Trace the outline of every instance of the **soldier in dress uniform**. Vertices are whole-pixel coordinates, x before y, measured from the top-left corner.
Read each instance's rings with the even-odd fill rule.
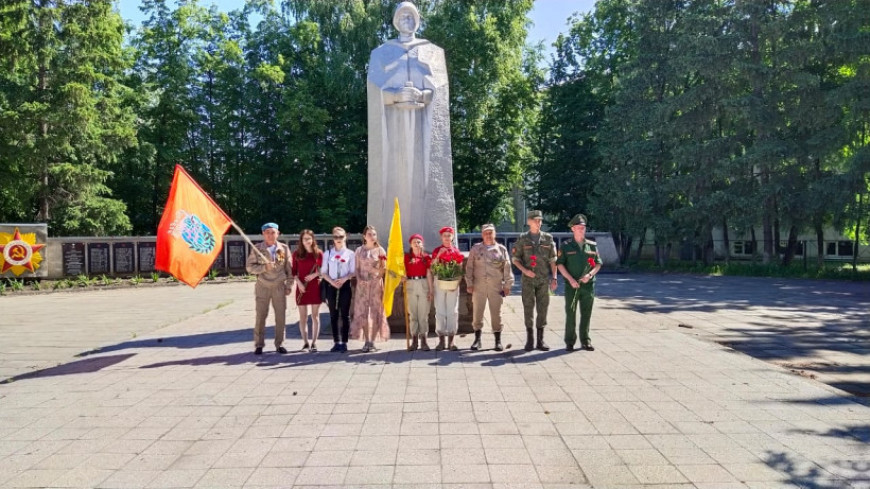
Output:
[[[602,264],[595,242],[585,238],[587,220],[585,215],[578,214],[569,221],[569,226],[573,234],[573,239],[562,246],[558,253],[557,263],[558,269],[566,280],[565,295],[566,324],[565,341],[567,351],[573,351],[577,339],[576,324],[576,310],[579,303],[580,308],[580,340],[582,350],[594,351],[589,334],[589,329],[594,297],[594,288],[595,276],[601,268]]]
[[[275,346],[278,353],[284,354],[288,352],[283,346],[285,331],[286,296],[290,294],[292,290],[293,281],[291,252],[287,245],[277,241],[279,234],[279,229],[276,223],[270,222],[263,225],[261,229],[265,241],[255,245],[256,249],[252,249],[246,261],[246,268],[248,272],[257,276],[255,287],[255,303],[256,315],[254,331],[255,354],[262,354],[265,343],[265,323],[271,302],[275,315]]]
[[[494,224],[484,224],[481,231],[483,242],[475,244],[470,251],[467,261],[465,278],[467,286],[467,291],[472,298],[473,313],[472,324],[475,334],[475,338],[470,350],[479,350],[481,346],[481,332],[484,308],[489,305],[492,329],[495,337],[495,351],[502,351],[501,335],[502,327],[501,307],[504,298],[509,294],[514,281],[507,249],[495,241],[496,230]]]
[[[556,258],[556,248],[552,235],[541,231],[542,220],[542,211],[533,210],[528,213],[527,220],[529,231],[521,234],[514,246],[512,254],[512,262],[521,271],[522,298],[527,339],[525,346],[527,352],[535,348],[548,352],[549,348],[544,341],[544,333],[551,290],[555,290],[557,285]],[[533,330],[533,316],[537,309],[537,317],[534,324],[537,330],[537,343],[535,344]]]

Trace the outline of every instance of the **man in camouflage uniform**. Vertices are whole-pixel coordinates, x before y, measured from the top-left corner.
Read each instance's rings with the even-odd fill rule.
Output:
[[[509,254],[506,248],[495,240],[496,232],[494,224],[483,224],[481,233],[483,242],[475,244],[470,251],[466,263],[465,277],[468,295],[471,295],[473,312],[472,325],[475,335],[475,339],[470,350],[479,350],[481,346],[481,337],[484,308],[488,305],[490,313],[491,325],[495,339],[495,351],[503,351],[501,340],[502,322],[501,307],[505,296],[509,295],[514,279],[510,263]]]
[[[514,245],[512,263],[521,271],[522,298],[527,339],[525,346],[525,351],[530,351],[535,348],[548,352],[549,348],[544,341],[544,333],[549,302],[550,291],[555,290],[557,285],[556,264],[556,248],[552,235],[541,231],[542,219],[541,211],[533,210],[528,213],[527,220],[529,231],[521,234]],[[534,322],[537,331],[537,345],[534,341],[533,329],[533,316],[536,308],[538,316]]]
[[[572,352],[577,338],[576,329],[576,310],[579,303],[580,309],[580,339],[582,350],[594,351],[589,334],[589,328],[594,297],[594,288],[595,276],[601,268],[602,264],[595,242],[585,238],[587,220],[585,215],[578,214],[569,221],[569,226],[573,234],[573,240],[564,244],[558,252],[557,265],[560,272],[566,280],[565,295],[566,324],[565,341],[567,350]]]

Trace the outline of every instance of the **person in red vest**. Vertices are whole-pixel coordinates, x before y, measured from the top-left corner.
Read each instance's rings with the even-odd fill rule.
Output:
[[[433,278],[429,269],[431,265],[431,257],[423,248],[423,237],[419,234],[414,234],[409,239],[410,249],[404,256],[406,275],[402,280],[406,288],[410,322],[410,333],[413,340],[408,351],[414,351],[418,349],[418,339],[420,349],[424,351],[430,350],[427,340],[429,328],[429,316],[430,308],[433,297]]]

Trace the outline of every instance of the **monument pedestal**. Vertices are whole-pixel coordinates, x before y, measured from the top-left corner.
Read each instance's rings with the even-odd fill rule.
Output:
[[[458,303],[458,334],[468,334],[473,333],[472,322],[472,305],[470,295],[467,293],[465,281],[460,280],[460,291]],[[388,323],[392,334],[404,335],[406,331],[403,291],[404,284],[396,288],[392,315],[388,317]],[[429,330],[430,336],[435,334],[435,315],[434,305],[430,308],[429,321]]]

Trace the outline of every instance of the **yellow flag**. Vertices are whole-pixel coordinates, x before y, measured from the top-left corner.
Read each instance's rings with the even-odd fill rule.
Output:
[[[386,316],[390,316],[392,312],[394,298],[396,289],[401,282],[401,278],[406,275],[404,263],[404,252],[403,248],[404,242],[402,235],[400,212],[398,198],[395,198],[394,211],[391,224],[388,244],[386,266],[387,273],[385,278],[384,297],[383,302]]]

